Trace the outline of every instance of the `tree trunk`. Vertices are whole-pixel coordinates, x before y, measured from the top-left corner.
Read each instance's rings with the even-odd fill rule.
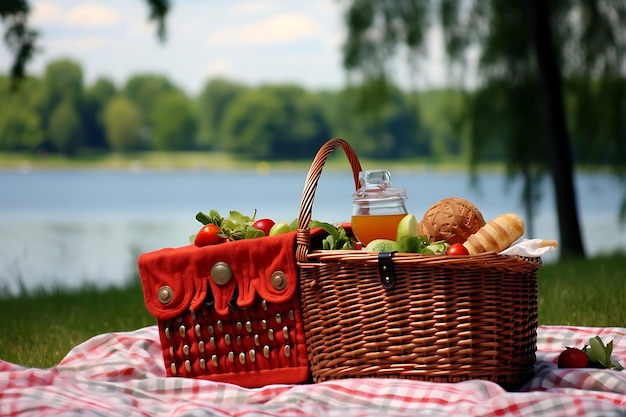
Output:
[[[556,204],[559,226],[560,240],[559,244],[561,257],[565,258],[584,257],[585,255],[582,243],[574,185],[571,143],[566,125],[560,69],[556,57],[552,40],[551,22],[549,0],[533,0],[532,5],[534,20],[533,33],[539,73],[542,89],[543,104],[548,135],[550,168],[555,192]]]

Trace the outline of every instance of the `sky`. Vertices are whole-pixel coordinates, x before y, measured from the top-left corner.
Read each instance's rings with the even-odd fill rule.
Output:
[[[69,58],[81,64],[86,86],[103,76],[110,78],[120,87],[131,75],[151,73],[164,75],[190,94],[198,94],[209,79],[221,77],[251,85],[294,82],[310,89],[335,89],[346,85],[347,75],[341,64],[341,47],[346,33],[342,12],[346,1],[328,0],[174,0],[167,18],[167,40],[162,44],[156,35],[157,25],[148,19],[149,9],[145,0],[30,0],[31,11],[30,25],[41,34],[39,42],[40,51],[26,69],[32,74],[41,76],[47,63],[53,60]],[[445,84],[445,65],[436,28],[431,38],[429,55],[422,65],[417,85],[425,88]],[[2,42],[0,48],[0,73],[8,74],[12,58]],[[397,82],[409,84],[409,77],[399,68]]]

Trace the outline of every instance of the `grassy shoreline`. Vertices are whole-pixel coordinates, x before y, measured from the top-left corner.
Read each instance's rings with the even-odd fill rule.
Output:
[[[72,157],[56,154],[46,154],[40,155],[24,152],[0,152],[0,171],[13,171],[24,172],[48,170],[158,171],[174,171],[183,170],[202,171],[254,171],[265,173],[272,170],[281,171],[306,171],[310,167],[315,154],[308,158],[297,160],[251,160],[237,157],[230,153],[213,151],[183,151],[177,152],[151,151],[120,153],[89,150]],[[462,172],[468,172],[470,168],[469,162],[462,158],[451,158],[444,160],[417,157],[405,159],[377,159],[359,158],[361,165],[367,169],[385,167],[395,172],[406,171]],[[336,150],[328,157],[325,167],[331,170],[349,171],[350,167],[345,156],[341,150]],[[504,173],[506,169],[505,163],[495,162],[481,162],[475,167],[477,172],[491,172]],[[598,166],[577,166],[576,171],[612,174],[608,167]]]
[[[134,171],[208,170],[220,171],[247,170],[265,172],[269,170],[284,171],[306,171],[311,165],[314,155],[310,159],[294,160],[249,160],[237,158],[228,153],[200,151],[192,152],[168,152],[150,151],[148,152],[118,153],[106,152],[87,152],[71,158],[60,155],[51,154],[42,156],[28,153],[16,153],[0,152],[0,170],[27,172],[35,170],[99,170]],[[384,166],[395,171],[406,170],[467,171],[468,167],[466,162],[460,160],[434,161],[422,158],[413,158],[402,160],[380,160],[360,159],[361,166],[371,168]],[[329,157],[325,166],[333,170],[349,170],[350,166],[341,150],[337,150]],[[481,170],[489,171],[494,170],[499,171],[503,169],[503,164],[481,164]]]
[[[43,368],[55,365],[75,346],[94,336],[102,333],[128,331],[155,324],[155,320],[145,309],[139,278],[135,277],[122,287],[96,288],[92,286],[69,290],[60,289],[24,291],[19,295],[0,295],[0,317],[4,330],[0,336],[0,359],[26,366]],[[626,263],[626,252],[587,259],[561,261],[541,266],[538,275],[538,304],[540,325],[569,325],[599,327],[626,327],[626,280],[624,274]]]

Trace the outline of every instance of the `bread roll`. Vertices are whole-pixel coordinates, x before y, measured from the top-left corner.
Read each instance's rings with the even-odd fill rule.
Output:
[[[425,213],[418,227],[418,233],[427,237],[430,242],[445,241],[450,244],[465,242],[470,235],[476,232],[485,225],[485,221],[481,212],[474,204],[462,198],[453,197],[443,199],[432,205]]]
[[[492,251],[499,252],[507,248],[524,234],[525,225],[522,219],[516,214],[510,213],[500,215],[495,219],[490,221],[467,239],[463,244],[468,250],[470,254],[474,254]]]

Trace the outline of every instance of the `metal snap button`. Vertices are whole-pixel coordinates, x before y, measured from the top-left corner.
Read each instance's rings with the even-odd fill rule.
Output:
[[[162,286],[158,291],[157,296],[158,300],[163,304],[166,304],[170,302],[173,298],[173,291],[171,287],[167,286]]]
[[[285,289],[287,285],[287,278],[284,272],[280,271],[275,271],[271,276],[270,280],[272,285],[276,290],[281,291]]]
[[[217,262],[212,266],[211,271],[211,277],[215,283],[219,285],[223,285],[227,284],[231,281],[232,277],[232,269],[227,263],[223,262]]]

